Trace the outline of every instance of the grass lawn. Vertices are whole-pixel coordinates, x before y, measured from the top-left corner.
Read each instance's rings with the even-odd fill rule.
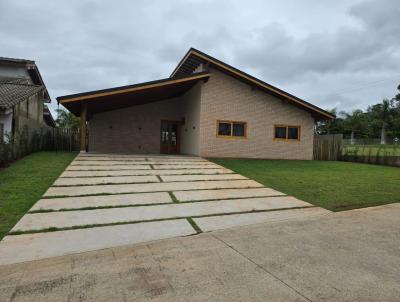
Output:
[[[237,159],[210,159],[214,162],[257,181],[265,185],[313,204],[334,211],[347,210],[396,202],[400,202],[400,168],[347,162],[319,161],[261,160]]]
[[[27,156],[8,167],[0,170],[0,239],[4,237],[8,232],[18,221],[32,206],[35,202],[39,200],[43,194],[47,189],[63,171],[67,165],[71,162],[77,153],[57,152],[39,152]]]
[[[375,156],[400,156],[400,145],[345,145],[342,150],[342,154],[354,155]]]

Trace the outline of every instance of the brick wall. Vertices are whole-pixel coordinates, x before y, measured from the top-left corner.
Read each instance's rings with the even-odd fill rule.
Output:
[[[165,100],[144,105],[130,107],[106,112],[94,115],[89,122],[89,151],[98,152],[131,153],[160,153],[160,134],[161,120],[179,120],[182,118],[181,113],[181,98]]]
[[[314,121],[311,114],[294,106],[280,100],[262,91],[256,89],[216,70],[211,70],[212,74],[208,82],[203,85],[201,92],[200,131],[200,155],[206,157],[268,158],[275,159],[312,159],[313,147],[313,131]],[[217,120],[247,121],[247,139],[233,139],[216,137]],[[274,124],[301,125],[300,141],[287,142],[273,140]]]

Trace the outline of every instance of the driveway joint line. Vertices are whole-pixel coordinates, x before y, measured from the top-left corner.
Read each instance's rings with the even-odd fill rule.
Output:
[[[168,193],[170,197],[171,198],[173,203],[180,203],[178,199],[176,197],[172,191],[168,191]]]
[[[198,234],[203,233],[202,229],[199,227],[193,219],[192,217],[188,217],[186,218],[188,222],[191,226],[196,232]]]

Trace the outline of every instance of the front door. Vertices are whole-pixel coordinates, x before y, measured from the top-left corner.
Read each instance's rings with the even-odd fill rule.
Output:
[[[177,154],[179,153],[180,145],[180,122],[176,121],[161,121],[161,134],[160,153],[169,154]]]

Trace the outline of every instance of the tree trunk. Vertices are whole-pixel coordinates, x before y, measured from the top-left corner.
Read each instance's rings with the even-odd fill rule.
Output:
[[[382,145],[386,144],[386,140],[385,129],[385,125],[383,122],[381,132],[381,139],[380,144],[384,144]]]
[[[351,131],[350,144],[353,145],[354,145],[354,131]]]

